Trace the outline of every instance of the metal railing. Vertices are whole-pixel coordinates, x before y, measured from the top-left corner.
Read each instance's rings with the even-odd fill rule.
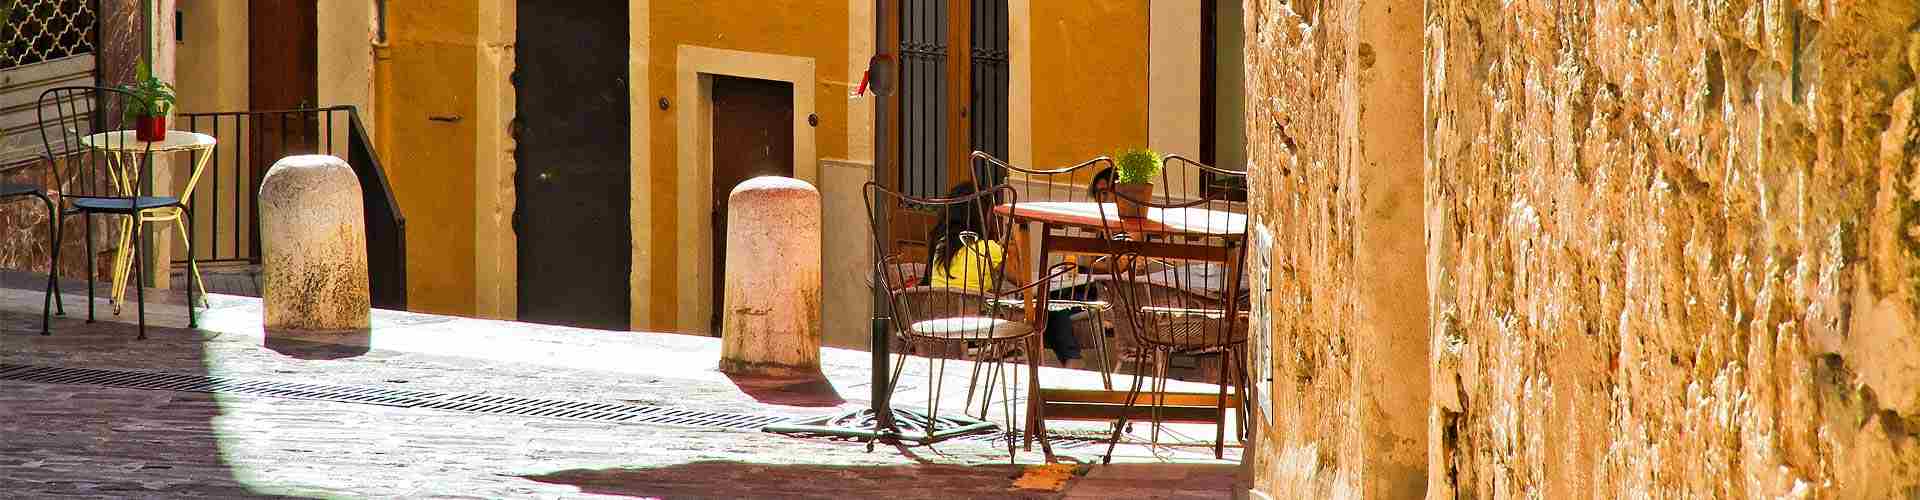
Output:
[[[218,140],[188,200],[194,223],[193,243],[202,263],[230,262],[260,264],[261,253],[256,208],[260,183],[268,169],[282,157],[299,154],[324,154],[344,158],[353,169],[361,185],[366,231],[371,298],[375,308],[406,309],[406,222],[395,199],[382,164],[355,106],[339,106],[291,110],[184,113],[173,118],[172,128],[207,134]],[[177,185],[185,185],[192,163],[179,163],[175,171]],[[177,249],[175,256],[185,258],[186,252]]]

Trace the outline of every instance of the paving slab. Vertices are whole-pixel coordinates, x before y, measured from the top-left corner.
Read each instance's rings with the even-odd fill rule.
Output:
[[[1009,455],[1003,441],[957,440],[926,446],[882,446],[870,453],[862,443],[734,430],[576,420],[255,396],[0,380],[0,491],[32,497],[363,497],[960,498],[1062,498],[1089,484],[1097,491],[1111,474],[1154,478],[1155,490],[1226,498],[1237,486],[1159,467],[1202,465],[1237,471],[1238,449],[1216,461],[1208,448],[1120,445],[1114,469],[1095,467],[1057,492],[1014,488],[1023,468],[1044,462],[1037,448]],[[267,342],[262,334],[259,299],[214,295],[198,329],[186,329],[184,302],[175,292],[149,293],[149,340],[134,340],[132,310],[115,317],[99,300],[99,323],[84,322],[84,295],[66,295],[67,317],[55,319],[52,336],[39,336],[39,291],[0,288],[0,363],[174,373],[284,382],[546,399],[757,415],[810,416],[866,407],[869,394],[869,353],[837,349],[823,351],[821,377],[814,380],[734,379],[716,371],[720,339],[667,333],[616,332],[379,310],[369,333]],[[910,358],[895,404],[922,408],[937,377],[948,408],[963,398],[970,364],[952,361],[938,378],[925,358]],[[1048,386],[1099,387],[1095,373],[1048,368],[1041,373]],[[1066,462],[1096,463],[1105,445],[1084,444],[1057,448]],[[1208,426],[1172,426],[1172,442],[1214,435]],[[1063,432],[1104,434],[1104,424],[1052,423]],[[7,277],[0,285],[28,289],[38,282]],[[1211,386],[1174,382],[1176,389],[1209,391]],[[1145,440],[1143,424],[1128,439]]]

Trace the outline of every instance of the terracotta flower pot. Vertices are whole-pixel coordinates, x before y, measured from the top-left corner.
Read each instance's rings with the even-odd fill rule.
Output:
[[[1120,183],[1115,185],[1114,190],[1120,195],[1114,197],[1121,218],[1144,218],[1146,214],[1146,207],[1136,201],[1150,201],[1153,193],[1154,183]]]
[[[167,132],[166,121],[166,116],[145,116],[136,118],[136,137],[138,141],[153,142],[164,140]]]

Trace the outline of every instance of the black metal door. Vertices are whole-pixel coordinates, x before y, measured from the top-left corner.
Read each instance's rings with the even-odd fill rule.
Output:
[[[628,15],[625,1],[583,1],[519,0],[515,82],[516,90],[516,210],[514,216],[518,253],[518,314],[521,321],[624,330],[629,328],[629,279],[632,250],[629,220],[629,160]]]

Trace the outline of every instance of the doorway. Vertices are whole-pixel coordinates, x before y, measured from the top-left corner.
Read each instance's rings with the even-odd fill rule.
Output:
[[[280,111],[311,108],[317,106],[317,0],[249,0],[248,19],[274,22],[248,22],[248,109],[254,111]],[[249,115],[239,125],[246,128],[243,147],[251,160],[243,166],[248,192],[257,192],[268,168],[285,156],[315,153],[318,134],[318,114]],[[248,207],[247,235],[259,235],[257,215]],[[248,236],[249,255],[260,256],[260,238]]]
[[[627,83],[628,21],[627,2],[556,2],[548,0],[519,0],[514,74],[516,115],[510,132],[516,140],[515,207],[513,220],[518,256],[517,312],[520,321],[619,330],[630,329],[630,275],[632,252],[629,204],[629,88]]]
[[[789,82],[718,75],[712,75],[711,79],[712,180],[712,271],[710,335],[720,336],[720,319],[725,308],[723,301],[726,265],[727,213],[726,201],[733,188],[741,182],[755,177],[769,175],[793,177],[794,140],[792,124],[794,119],[793,84]]]

